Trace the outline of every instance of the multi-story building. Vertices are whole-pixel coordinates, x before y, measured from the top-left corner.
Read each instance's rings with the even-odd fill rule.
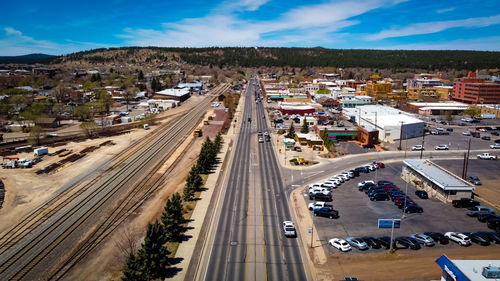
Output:
[[[452,86],[438,86],[430,88],[408,88],[408,98],[412,100],[423,101],[442,101],[449,100],[451,92],[452,92],[453,88]]]
[[[367,81],[365,89],[368,95],[373,97],[378,100],[381,99],[386,99],[388,94],[392,93],[392,83],[390,83],[379,81]]]
[[[471,104],[496,104],[500,103],[500,81],[495,81],[487,80],[483,78],[478,78],[474,72],[469,73],[467,77],[460,78],[455,84],[453,90],[452,99],[455,100],[460,101]]]

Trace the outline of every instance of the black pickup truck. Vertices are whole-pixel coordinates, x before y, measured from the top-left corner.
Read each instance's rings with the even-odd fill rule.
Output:
[[[469,208],[474,207],[480,205],[480,202],[469,198],[460,198],[462,199],[452,201],[452,205],[457,208]]]

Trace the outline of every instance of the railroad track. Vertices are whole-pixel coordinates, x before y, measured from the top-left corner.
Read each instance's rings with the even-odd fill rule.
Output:
[[[180,137],[190,132],[200,119],[202,114],[207,108],[212,99],[206,99],[160,135],[155,137],[145,146],[138,149],[133,155],[138,157],[130,157],[124,160],[120,169],[108,177],[103,177],[102,181],[94,188],[81,192],[78,198],[67,204],[67,208],[60,212],[54,212],[46,223],[27,233],[19,243],[11,245],[0,259],[0,279],[5,280],[20,280],[85,221],[108,201],[122,190],[122,186],[129,182],[129,189],[136,184],[141,175],[151,175],[162,165],[158,165],[166,158],[161,152],[167,154],[174,150]],[[121,222],[160,186],[146,183],[128,194],[111,216],[104,221],[72,254],[70,258],[50,278],[60,278],[78,261],[93,249]],[[225,91],[228,85],[219,87],[217,91]],[[152,166],[147,166],[148,162],[156,163]]]
[[[44,223],[56,213],[71,203],[83,193],[96,184],[102,177],[96,177],[89,182],[82,185],[73,185],[52,197],[46,202],[34,210],[15,225],[7,231],[0,235],[0,253],[4,253],[34,229],[35,229]],[[133,142],[127,151],[115,156],[110,160],[114,164],[104,172],[111,171],[124,164],[126,159],[132,155],[137,147],[145,142],[153,141],[154,138],[158,136],[172,124],[170,122],[160,126],[160,127],[151,134],[148,135],[143,139]],[[213,90],[214,91],[218,92],[225,89],[223,85],[220,85]],[[179,116],[173,121],[175,122],[183,116]]]

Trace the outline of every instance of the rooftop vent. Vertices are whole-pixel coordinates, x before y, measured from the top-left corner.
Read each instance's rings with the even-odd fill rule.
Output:
[[[489,265],[490,266],[483,267],[483,269],[482,274],[485,278],[490,279],[500,278],[500,268],[498,267],[493,266]]]

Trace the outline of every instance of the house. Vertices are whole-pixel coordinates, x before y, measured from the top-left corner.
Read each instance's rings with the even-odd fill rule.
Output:
[[[35,124],[44,128],[55,128],[60,126],[60,122],[55,118],[51,117],[40,117],[35,120]]]

